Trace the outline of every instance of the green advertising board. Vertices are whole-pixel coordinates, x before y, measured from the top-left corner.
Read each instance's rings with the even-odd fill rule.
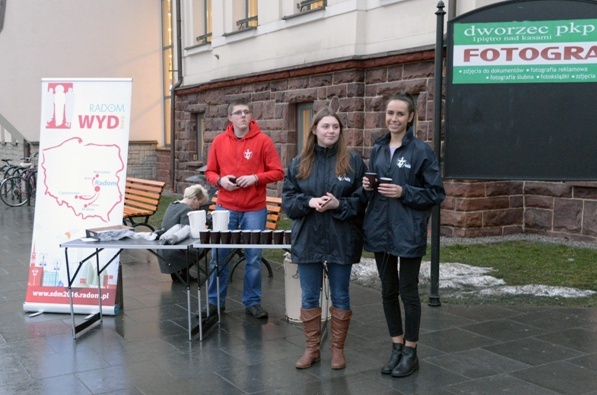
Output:
[[[446,77],[444,141],[442,162],[445,179],[484,180],[597,181],[597,105],[597,0],[509,0],[495,3],[458,16],[448,21],[446,40]]]
[[[597,81],[597,19],[580,19],[576,20],[555,20],[483,23],[454,23],[454,37],[453,84],[529,83],[572,83]]]

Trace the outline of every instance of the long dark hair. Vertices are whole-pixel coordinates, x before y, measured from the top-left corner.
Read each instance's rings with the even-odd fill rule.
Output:
[[[392,101],[397,101],[395,100],[402,101],[407,103],[409,115],[412,113],[414,114],[412,120],[408,122],[407,126],[407,130],[415,125],[416,120],[415,101],[413,97],[410,93],[404,92],[398,92],[388,99],[386,103],[386,109],[388,104]]]
[[[311,173],[315,157],[315,148],[317,144],[317,136],[313,133],[316,129],[318,124],[324,117],[329,116],[334,117],[339,123],[340,131],[337,143],[336,166],[335,170],[337,176],[345,176],[348,172],[352,170],[350,164],[350,155],[343,132],[343,125],[338,115],[330,107],[325,107],[317,112],[312,121],[310,126],[309,133],[302,151],[297,179],[307,179]]]

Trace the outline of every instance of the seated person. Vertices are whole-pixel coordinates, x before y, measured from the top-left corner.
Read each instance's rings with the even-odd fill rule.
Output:
[[[172,202],[167,208],[163,217],[161,227],[163,230],[167,230],[177,224],[183,225],[190,225],[188,214],[190,211],[197,210],[209,200],[208,193],[204,187],[198,184],[187,187],[184,192],[182,199]],[[158,254],[165,259],[158,259],[160,270],[163,273],[171,275],[172,281],[179,282],[179,277],[175,274],[178,273],[182,279],[187,279],[187,268],[186,251],[182,250],[158,250]],[[189,281],[196,281],[196,279],[189,274]]]

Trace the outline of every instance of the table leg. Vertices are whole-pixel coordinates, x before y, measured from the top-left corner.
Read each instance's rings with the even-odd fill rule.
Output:
[[[70,272],[68,256],[68,248],[65,248],[65,259],[67,272],[68,290],[70,305],[70,310],[72,325],[72,333],[73,339],[76,339],[76,328],[75,324],[74,311],[72,295],[72,284],[74,280],[75,279],[71,279]]]

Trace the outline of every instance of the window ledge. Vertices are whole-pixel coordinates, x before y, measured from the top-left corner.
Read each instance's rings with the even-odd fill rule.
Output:
[[[565,186],[566,185],[574,187],[580,187],[597,188],[597,182],[593,181],[568,181],[570,182],[565,182]]]
[[[228,37],[251,31],[256,31],[257,29],[257,27],[250,27],[248,28],[231,32],[227,33],[225,33],[221,36],[225,37]]]
[[[282,17],[282,20],[288,20],[300,17],[301,16],[307,15],[323,11],[325,10],[325,7],[320,7],[322,8],[313,9],[296,13],[291,15],[285,16]]]

